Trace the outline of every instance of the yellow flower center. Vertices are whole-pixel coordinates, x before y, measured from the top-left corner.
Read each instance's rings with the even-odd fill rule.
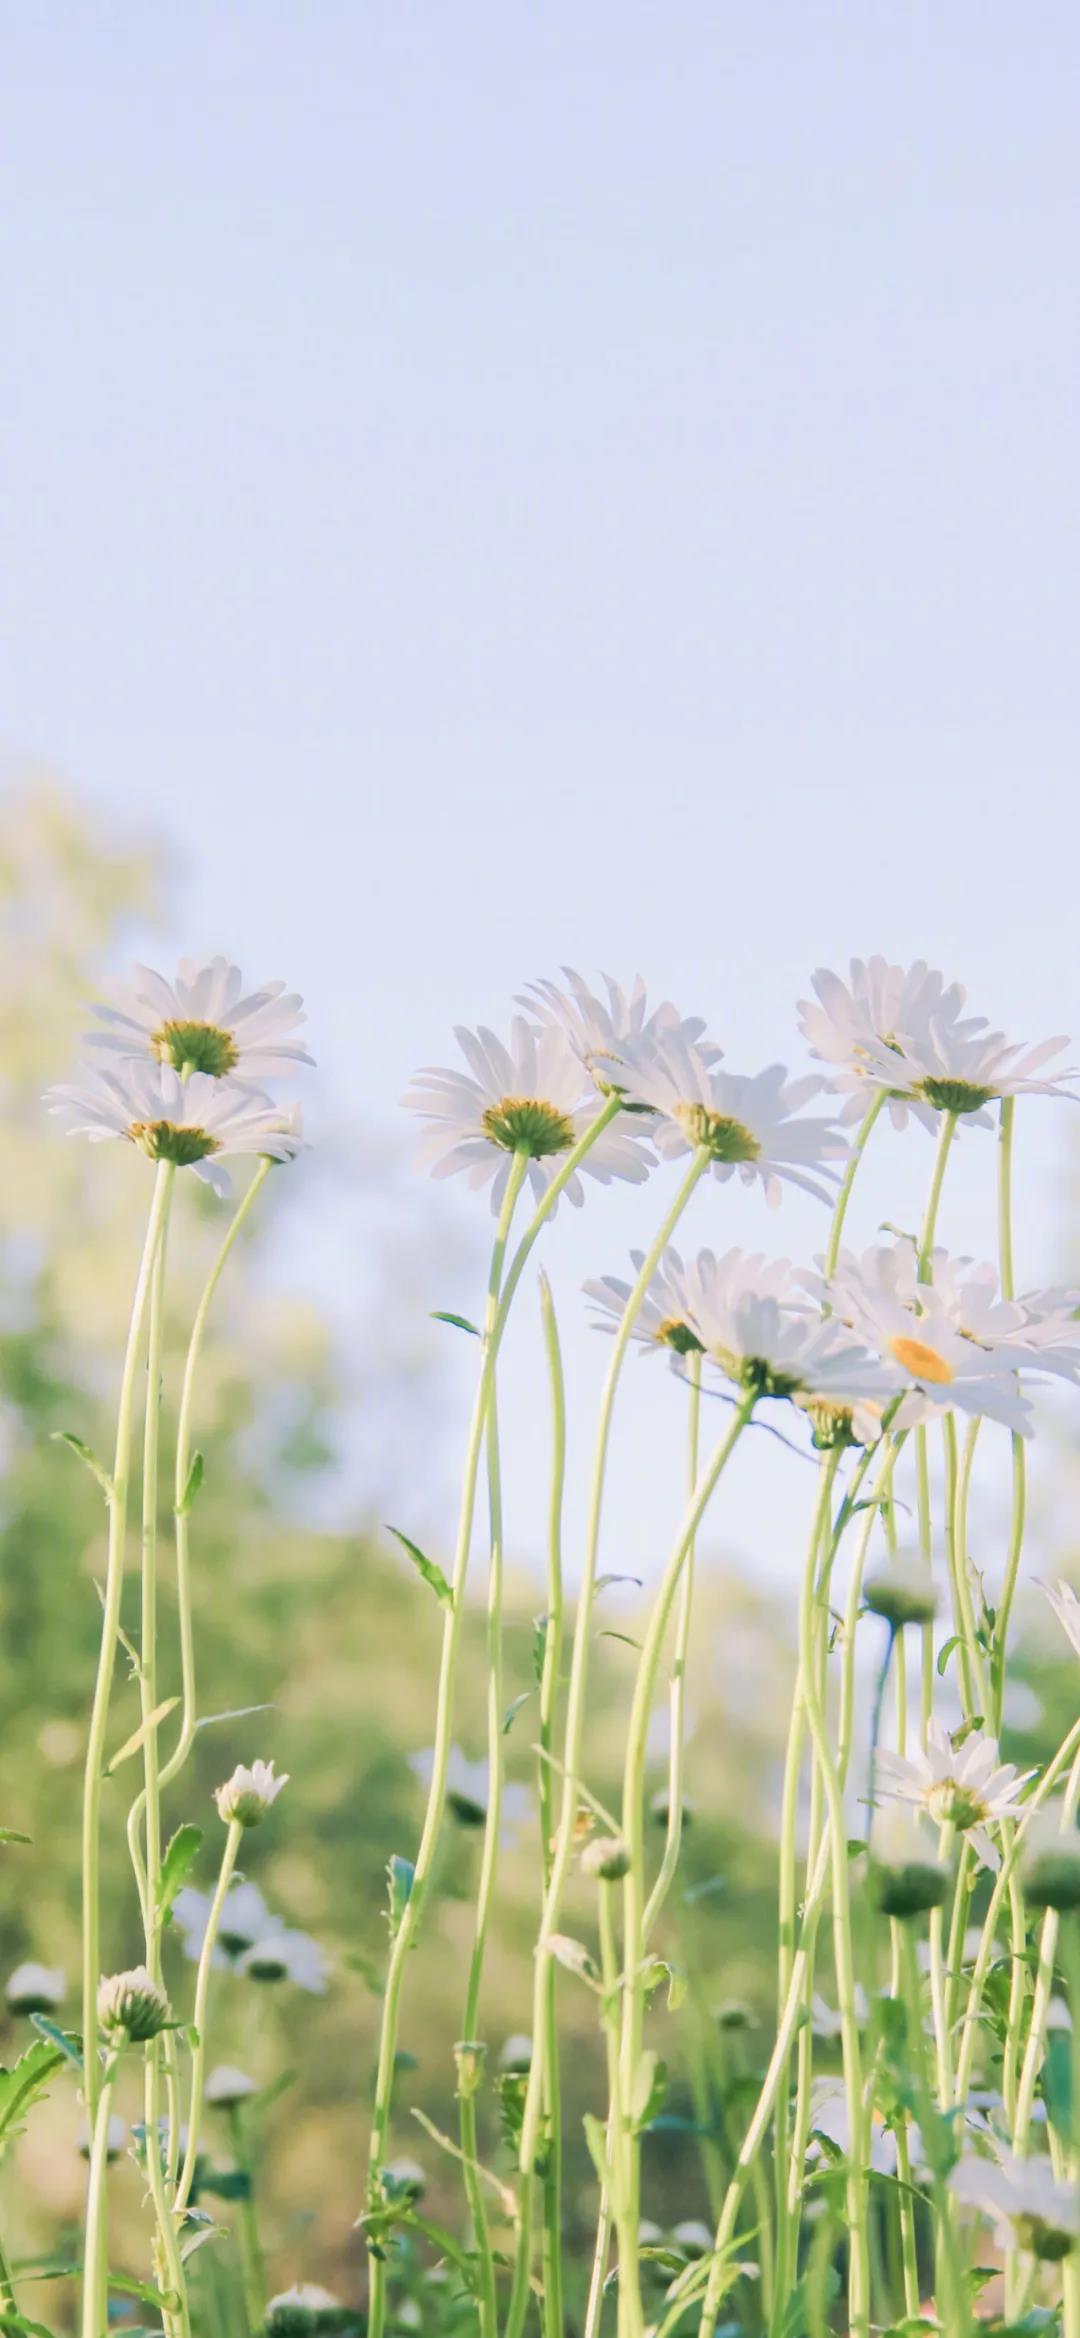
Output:
[[[218,1141],[199,1127],[173,1124],[167,1120],[132,1122],[127,1131],[128,1138],[151,1160],[172,1162],[176,1166],[192,1165],[219,1151]]]
[[[168,1020],[150,1036],[150,1047],[159,1060],[181,1072],[197,1070],[217,1079],[233,1070],[239,1059],[239,1052],[231,1033],[207,1022],[196,1020]]]
[[[576,1142],[576,1133],[572,1120],[555,1105],[543,1099],[506,1095],[482,1114],[482,1128],[489,1141],[509,1151],[521,1150],[535,1159],[570,1150]]]
[[[903,1368],[915,1379],[935,1385],[949,1386],[955,1379],[954,1370],[941,1354],[926,1343],[910,1337],[894,1337],[889,1342],[890,1351]]]

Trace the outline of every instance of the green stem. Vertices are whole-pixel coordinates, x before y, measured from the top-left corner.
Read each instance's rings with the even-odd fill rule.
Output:
[[[503,1608],[504,1546],[496,1391],[493,1387],[489,1400],[486,1436],[490,1533],[490,1558],[487,1627],[488,1690],[487,1695],[488,1801],[484,1827],[473,1945],[469,1967],[461,2034],[467,2040],[479,2039],[480,2003],[486,1944],[494,1897],[501,1822],[504,1765]],[[497,2323],[495,2270],[478,2162],[477,2090],[464,2088],[460,2097],[460,2127],[464,2177],[475,2244],[479,2258],[481,2338],[495,2338]]]
[[[263,2323],[267,2291],[253,2190],[254,2175],[253,2155],[248,2145],[241,2106],[235,2103],[229,2106],[228,2119],[234,2158],[237,2166],[248,2178],[249,2192],[237,2202],[237,2229],[247,2338],[256,2338]]]
[[[82,2293],[81,2338],[106,2338],[108,2277],[106,2193],[106,2175],[108,2163],[108,2131],[116,2057],[110,2056],[101,2071],[92,2131],[85,2213],[85,2244]]]
[[[661,1864],[644,1915],[644,1932],[647,1939],[667,1898],[677,1867],[682,1839],[684,1802],[686,1673],[693,1605],[695,1548],[692,1540],[687,1550],[679,1594],[669,1693],[670,1740],[667,1813],[664,1849]],[[701,1356],[693,1352],[687,1359],[689,1388],[688,1446],[688,1493],[692,1497],[698,1473],[701,1385]]]
[[[127,1512],[135,1394],[139,1355],[154,1264],[171,1182],[170,1164],[160,1163],[156,1172],[148,1223],[137,1277],[120,1384],[111,1486],[108,1499],[108,1547],[102,1630],[85,1765],[82,1830],[83,1937],[82,1942],[82,1983],[85,2086],[88,2115],[94,2131],[101,2078],[98,2056],[97,1989],[100,1976],[100,1804],[103,1758],[117,1646],[125,1560]]]
[[[506,2338],[521,2338],[530,2292],[532,2229],[532,2184],[542,2109],[548,1995],[545,1967],[551,1961],[547,1941],[556,1931],[572,1857],[586,1710],[594,1599],[607,1459],[615,1399],[627,1348],[649,1282],[699,1181],[711,1162],[708,1150],[699,1147],[644,1260],[616,1332],[602,1396],[593,1465],[584,1560],[576,1614],[567,1705],[560,1815],[534,1967],[533,2054],[524,2109],[519,2156],[520,2175],[519,2230],[514,2282],[506,2326]]]
[[[564,1375],[555,1310],[547,1277],[540,1275],[540,1303],[551,1398],[552,1449],[548,1528],[547,1610],[539,1701],[539,1793],[544,1887],[550,1877],[554,1823],[554,1776],[551,1761],[564,1636],[564,1602],[562,1556],[562,1521],[566,1463],[566,1413]],[[543,2228],[541,2242],[543,2288],[542,2315],[544,2338],[563,2338],[561,2081],[557,2013],[558,1966],[553,1958],[548,1964],[544,2109],[548,2138],[543,2181]]]
[[[193,2022],[196,2034],[192,2057],[187,2149],[174,2203],[175,2212],[180,2215],[187,2207],[195,2172],[203,2109],[208,2040],[207,2019],[213,1957],[225,1901],[232,1881],[244,1829],[238,1820],[229,1823],[217,1882],[209,1912],[197,1970]]]
[[[918,1249],[917,1278],[922,1283],[932,1282],[932,1261],[939,1207],[948,1159],[957,1124],[957,1113],[945,1113],[942,1117],[933,1172]]]
[[[984,1920],[979,1949],[971,1977],[960,2041],[953,2100],[958,2105],[965,2101],[970,2090],[975,2049],[979,2033],[981,2004],[1001,1912],[1015,1878],[1015,1871],[1031,1820],[1044,1804],[1062,1772],[1071,1761],[1074,1765],[1068,1792],[1080,1796],[1080,1720],[1068,1732],[1024,1806],[1022,1816],[1004,1844],[1001,1863]]]
[[[924,2148],[929,2164],[936,2211],[935,2222],[943,2291],[941,2319],[943,2338],[966,2338],[970,2327],[963,2272],[958,2256],[952,2206],[945,2176],[945,2161],[939,2143],[941,2120],[935,2107],[926,2051],[921,1987],[910,1923],[900,1926],[900,1962],[907,2016],[907,2042],[913,2069],[916,2102]]]
[[[823,1270],[826,1279],[831,1278],[836,1269],[850,1194],[871,1132],[886,1101],[886,1092],[879,1088],[868,1106],[852,1144],[835,1203]]]
[[[627,1736],[622,1805],[622,1830],[631,1858],[623,1887],[623,1972],[621,2083],[623,2133],[617,2140],[619,2195],[616,2205],[620,2275],[619,2288],[622,2325],[629,2338],[638,2338],[642,2323],[637,2251],[640,2179],[640,2136],[632,2118],[642,2051],[648,1911],[645,1900],[646,1857],[644,1795],[646,1743],[661,1655],[677,1590],[701,1520],[722,1473],[755,1407],[756,1390],[745,1396],[694,1489],[653,1604],[638,1664]]]

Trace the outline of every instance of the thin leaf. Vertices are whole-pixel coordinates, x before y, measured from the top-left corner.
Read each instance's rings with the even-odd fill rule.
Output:
[[[110,1776],[142,1747],[148,1737],[157,1729],[161,1722],[181,1701],[177,1695],[160,1702],[114,1755],[106,1767],[104,1776]]]
[[[437,1310],[431,1312],[430,1319],[448,1324],[478,1338],[482,1336],[477,1326],[461,1315],[451,1311]]]
[[[197,1731],[221,1723],[254,1716],[275,1709],[272,1704],[266,1703],[243,1708],[229,1709],[199,1718],[194,1725]]]
[[[630,1574],[614,1573],[604,1573],[597,1578],[594,1587],[594,1594],[598,1594],[608,1587],[629,1584],[641,1589],[643,1579]]]
[[[114,1498],[115,1488],[112,1476],[98,1460],[89,1446],[73,1432],[60,1430],[51,1433],[51,1441],[62,1442],[81,1460],[91,1473],[109,1501]]]
[[[388,1524],[388,1530],[402,1546],[423,1578],[442,1603],[453,1607],[453,1594],[451,1586],[444,1574],[437,1564],[426,1556],[414,1542],[400,1530]]]
[[[181,1496],[175,1506],[175,1516],[184,1518],[190,1513],[204,1480],[204,1457],[201,1451],[196,1450],[192,1458],[186,1482]]]
[[[0,1844],[9,1843],[28,1845],[32,1843],[33,1838],[24,1832],[12,1828],[0,1827]]]
[[[399,1854],[392,1854],[386,1868],[389,1891],[388,1921],[392,1940],[396,1938],[412,1889],[415,1876],[415,1866]]]
[[[541,1943],[565,1969],[583,1979],[591,1986],[596,1987],[599,1981],[599,1970],[593,1957],[585,1944],[572,1937],[558,1933],[551,1933]]]
[[[628,1634],[608,1628],[601,1630],[597,1637],[604,1637],[619,1641],[636,1650],[640,1651],[641,1643]]]
[[[518,1714],[529,1701],[533,1692],[529,1690],[523,1692],[514,1698],[508,1708],[502,1724],[502,1732],[504,1736],[508,1735]]]
[[[81,2038],[65,2032],[40,2012],[30,2014],[32,2024],[46,2042],[82,2075],[84,2065]]]
[[[162,1861],[158,1885],[158,1911],[167,1922],[177,1893],[189,1875],[203,1840],[203,1830],[189,1822],[180,1826],[169,1842]]]
[[[607,2153],[607,2138],[604,2123],[594,2115],[586,2114],[583,2119],[585,2138],[594,2167],[602,2185],[606,2187],[610,2186],[611,2174]]]

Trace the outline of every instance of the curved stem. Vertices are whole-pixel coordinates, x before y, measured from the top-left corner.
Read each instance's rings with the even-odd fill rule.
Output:
[[[691,1540],[683,1569],[673,1651],[669,1698],[670,1735],[667,1816],[663,1857],[645,1912],[643,1930],[647,1939],[666,1900],[677,1868],[682,1836],[684,1802],[686,1673],[693,1606],[695,1548]],[[701,1356],[692,1352],[687,1360],[690,1395],[688,1426],[688,1494],[693,1494],[698,1472],[701,1387]]]
[[[949,1154],[957,1125],[957,1113],[943,1113],[940,1127],[933,1171],[919,1243],[917,1267],[917,1279],[924,1283],[932,1281],[932,1261],[938,1213]]]
[[[521,2338],[529,2298],[532,2222],[532,2182],[540,2126],[548,1998],[546,1968],[552,1957],[546,1942],[556,1930],[574,1847],[574,1830],[585,1721],[594,1597],[607,1460],[614,1404],[625,1355],[647,1287],[683,1213],[711,1158],[706,1148],[698,1148],[643,1262],[616,1332],[602,1396],[593,1465],[584,1560],[576,1614],[568,1692],[560,1814],[534,1967],[533,2052],[523,2116],[519,2156],[520,2175],[519,2230],[514,2280],[505,2338]]]
[[[108,1547],[103,1621],[85,1764],[82,1828],[83,1936],[82,1945],[83,2034],[86,2098],[91,2130],[95,2131],[100,2079],[96,1998],[100,1969],[100,1801],[104,1747],[115,1664],[124,1573],[134,1402],[139,1355],[153,1269],[171,1182],[171,1165],[158,1163],[148,1223],[138,1271],[120,1383],[112,1476],[108,1502]]]
[[[850,1150],[847,1165],[836,1197],[823,1271],[827,1280],[834,1274],[839,1255],[845,1218],[852,1188],[871,1132],[886,1101],[886,1091],[878,1088],[864,1115]]]
[[[548,1575],[544,1649],[539,1698],[539,1794],[544,1888],[550,1877],[554,1823],[554,1775],[551,1764],[564,1635],[564,1602],[562,1556],[562,1520],[566,1467],[566,1412],[564,1375],[555,1309],[546,1276],[540,1275],[540,1302],[551,1398],[552,1448],[548,1527]],[[548,1962],[544,2113],[548,2136],[543,2182],[543,2228],[541,2246],[543,2289],[542,2312],[544,2338],[563,2338],[561,2081],[557,2013],[558,1966],[553,1958]]]
[[[203,2108],[207,2049],[207,2017],[212,1964],[224,1904],[233,1876],[244,1830],[237,1820],[229,1822],[217,1883],[209,1912],[197,1970],[193,2020],[196,2036],[192,2057],[187,2149],[174,2203],[175,2213],[181,2214],[188,2204],[197,2161]]]
[[[486,1944],[494,1896],[501,1823],[504,1764],[503,1615],[504,1552],[497,1400],[494,1387],[489,1398],[486,1435],[490,1531],[490,1554],[487,1635],[488,1682],[487,1703],[488,1791],[472,1951],[467,1982],[461,2036],[472,2041],[479,2037],[480,2002]],[[495,2338],[497,2315],[494,2262],[478,2162],[477,2091],[471,2087],[461,2090],[459,2116],[464,2177],[480,2272],[480,2327],[482,2338]]]

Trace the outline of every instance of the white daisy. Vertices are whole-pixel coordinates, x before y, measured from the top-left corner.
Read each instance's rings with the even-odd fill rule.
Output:
[[[807,2156],[817,2162],[822,2156],[816,2137],[823,2137],[840,2153],[846,2157],[851,2149],[851,2131],[847,2095],[844,2083],[840,2078],[825,2077],[812,2081],[810,2101],[810,2147]],[[897,2164],[896,2136],[884,2127],[879,2113],[875,2112],[871,2122],[869,2163],[872,2170],[883,2175],[895,2175]]]
[[[235,2066],[219,2065],[210,2071],[206,2084],[205,2098],[208,2105],[224,2109],[232,2109],[258,2092],[256,2082]]]
[[[815,1993],[811,1999],[810,2017],[813,2034],[824,2041],[834,2041],[842,2035],[842,2018],[838,2010],[830,2006],[821,1994]],[[856,2019],[860,2027],[864,2027],[869,2017],[869,2003],[866,1993],[860,1984],[856,1984],[854,1992],[854,2003]]]
[[[875,1089],[885,1088],[894,1125],[904,1127],[910,1110],[929,1127],[935,1125],[930,1107],[895,1091],[882,1072],[882,1061],[899,1048],[901,1034],[913,1045],[921,1044],[935,1022],[954,1027],[966,996],[960,984],[945,986],[944,977],[920,959],[907,968],[890,964],[879,955],[866,962],[854,958],[850,965],[850,987],[831,969],[819,968],[811,979],[819,1003],[799,1001],[800,1028],[814,1057],[836,1068],[828,1085],[847,1097],[840,1118],[847,1123],[862,1117]],[[960,1027],[972,1031],[983,1026],[973,1023]]]
[[[447,1763],[446,1782],[446,1802],[451,1814],[462,1827],[480,1829],[486,1822],[490,1799],[490,1767],[486,1758],[470,1761],[458,1744],[451,1747]],[[532,1802],[527,1788],[504,1780],[501,1796],[501,1840],[505,1846],[531,1812]],[[410,1767],[423,1785],[429,1785],[433,1770],[433,1749],[426,1749],[410,1757]]]
[[[245,994],[241,970],[222,956],[181,960],[173,983],[148,967],[135,965],[131,981],[110,984],[112,1003],[93,1005],[92,1011],[107,1028],[91,1035],[88,1043],[130,1060],[150,1057],[179,1071],[198,1071],[216,1078],[229,1074],[254,1083],[314,1061],[305,1049],[286,1035],[305,1019],[299,994],[286,993],[283,982],[269,983]]]
[[[16,1966],[5,1984],[4,1994],[7,2010],[14,2015],[28,2015],[35,2012],[48,2015],[54,2014],[62,2005],[67,1993],[67,1980],[63,1969],[46,1967],[39,1963],[28,1961]]]
[[[289,1781],[287,1773],[275,1778],[273,1761],[256,1760],[251,1766],[239,1765],[229,1779],[214,1791],[220,1818],[227,1824],[235,1822],[245,1828],[257,1825]]]
[[[789,1084],[784,1066],[772,1066],[754,1076],[735,1075],[716,1069],[705,1052],[676,1027],[625,1042],[619,1056],[621,1084],[629,1105],[649,1109],[658,1116],[649,1132],[663,1156],[673,1158],[704,1145],[709,1150],[715,1175],[725,1181],[737,1171],[745,1183],[760,1180],[771,1205],[779,1203],[783,1182],[790,1182],[826,1201],[837,1174],[826,1164],[845,1157],[848,1146],[832,1120],[796,1117],[802,1104],[825,1086],[817,1075]]]
[[[1068,1045],[1067,1038],[1056,1037],[1031,1048],[1006,1042],[1004,1034],[988,1030],[982,1020],[975,1025],[937,1019],[919,1037],[898,1036],[895,1046],[878,1045],[868,1052],[868,1074],[894,1092],[930,1106],[935,1113],[951,1112],[984,1126],[993,1125],[986,1107],[996,1099],[1025,1094],[1072,1096],[1076,1092],[1069,1084],[1075,1076],[1071,1070],[1054,1080],[1038,1077],[1044,1065]]]
[[[670,1246],[663,1254],[642,1301],[630,1335],[646,1352],[665,1348],[676,1362],[701,1349],[701,1342],[693,1328],[691,1318],[703,1262],[714,1263],[711,1252],[702,1252],[697,1260],[685,1264],[677,1251]],[[596,1328],[615,1333],[622,1320],[634,1284],[619,1277],[607,1276],[586,1283],[583,1288],[598,1310]],[[636,1277],[640,1271],[645,1253],[633,1250],[630,1254]]]
[[[240,1974],[257,1981],[267,1983],[288,1980],[312,1994],[323,1994],[327,1988],[328,1966],[324,1953],[317,1942],[301,1931],[282,1927],[266,1933],[245,1951],[235,1967]]]
[[[197,1073],[184,1081],[170,1066],[132,1059],[113,1070],[96,1071],[92,1084],[53,1087],[47,1093],[48,1108],[64,1117],[69,1134],[85,1134],[92,1142],[120,1137],[134,1144],[149,1158],[191,1167],[219,1193],[228,1193],[228,1177],[220,1164],[225,1155],[265,1156],[280,1162],[293,1158],[302,1147],[299,1108],[278,1106],[267,1095],[229,1079]]]
[[[1022,2160],[1001,2146],[993,2159],[967,2155],[950,2172],[948,2183],[958,2199],[995,2217],[995,2239],[1003,2249],[1021,2248],[1046,2261],[1058,2261],[1068,2255],[1080,2239],[1080,2192],[1075,2185],[1058,2182],[1049,2156],[1037,2155]]]
[[[226,1895],[212,1961],[217,1966],[236,1965],[245,1952],[256,1943],[284,1930],[283,1921],[271,1913],[258,1887],[251,1882],[236,1882],[231,1885]],[[201,1954],[211,1907],[211,1895],[184,1885],[176,1895],[172,1913],[186,1955],[195,1962]]]
[[[1080,1656],[1080,1599],[1071,1585],[1061,1578],[1055,1590],[1047,1585],[1041,1586],[1048,1601],[1064,1630],[1075,1652]]]
[[[338,2298],[319,2284],[299,2283],[270,2299],[266,2307],[265,2326],[266,2338],[299,2338],[299,2334],[338,2327],[343,2309]]]
[[[941,1248],[933,1253],[930,1278],[936,1295],[955,1329],[978,1347],[1011,1349],[1018,1359],[1073,1382],[1080,1381],[1080,1292],[1047,1287],[1006,1300],[999,1294],[997,1272],[991,1263],[978,1264],[967,1257],[952,1258]],[[910,1296],[919,1296],[914,1249],[905,1244],[910,1256]]]
[[[543,1023],[558,1025],[566,1032],[578,1056],[601,1093],[609,1094],[620,1085],[613,1076],[625,1045],[657,1039],[672,1031],[696,1046],[707,1061],[716,1063],[723,1052],[706,1038],[703,1018],[683,1018],[671,1001],[663,1001],[648,1015],[645,985],[638,975],[629,992],[605,975],[606,1000],[597,995],[573,969],[563,968],[567,989],[546,978],[531,985],[519,1003]]]
[[[108,2118],[106,2137],[105,2156],[108,2164],[114,2164],[123,2153],[128,2135],[126,2123],[119,2114],[113,2114]],[[77,2133],[76,2148],[85,2159],[89,2160],[92,2147],[92,2135],[88,2121],[83,2121]]]
[[[766,1396],[822,1401],[844,1409],[868,1401],[887,1402],[898,1385],[897,1375],[883,1368],[837,1317],[821,1318],[802,1302],[788,1260],[766,1263],[761,1254],[748,1256],[735,1248],[717,1259],[704,1252],[698,1260],[698,1283],[693,1302],[692,1326],[710,1359],[736,1384]]]
[[[493,1180],[492,1208],[500,1207],[515,1152],[527,1154],[529,1182],[539,1200],[558,1171],[560,1158],[577,1144],[601,1110],[603,1102],[564,1030],[555,1022],[541,1028],[515,1015],[507,1048],[491,1030],[454,1028],[469,1071],[426,1068],[416,1075],[403,1103],[433,1124],[422,1144],[419,1158],[440,1178],[462,1170],[476,1189]],[[621,1115],[604,1130],[582,1162],[581,1170],[605,1184],[617,1178],[642,1183],[654,1163],[629,1115]],[[585,1195],[577,1172],[564,1188],[571,1202],[579,1206]]]
[[[1012,1764],[1000,1764],[997,1741],[980,1731],[971,1733],[960,1750],[955,1752],[950,1736],[936,1716],[929,1721],[926,1750],[918,1748],[910,1758],[887,1750],[878,1755],[877,1779],[880,1792],[923,1810],[938,1827],[948,1824],[967,1834],[984,1865],[995,1870],[1000,1866],[999,1854],[987,1830],[989,1825],[1016,1816],[1020,1790],[1036,1772],[1019,1773]]]
[[[895,1416],[896,1427],[904,1428],[955,1408],[976,1417],[986,1416],[1024,1434],[1030,1434],[1031,1412],[1018,1377],[1019,1366],[1030,1357],[1010,1342],[977,1340],[956,1325],[948,1292],[943,1295],[934,1282],[917,1283],[912,1245],[901,1242],[872,1248],[859,1256],[842,1251],[834,1277],[826,1284],[821,1277],[805,1277],[808,1286],[899,1375],[898,1385],[908,1390]]]

